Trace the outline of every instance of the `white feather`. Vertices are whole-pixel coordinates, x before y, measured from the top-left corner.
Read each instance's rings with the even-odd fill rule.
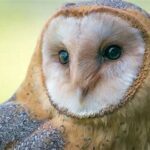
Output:
[[[130,24],[120,18],[111,15],[105,14],[96,14],[94,13],[89,15],[82,18],[68,17],[67,18],[62,16],[58,17],[52,21],[49,25],[48,29],[45,33],[43,41],[43,47],[42,51],[43,55],[43,67],[44,73],[46,80],[46,86],[51,99],[60,109],[65,108],[70,112],[77,116],[87,116],[91,115],[96,114],[101,111],[112,105],[114,106],[119,104],[123,98],[128,89],[133,83],[137,76],[142,65],[145,48],[144,47],[144,42],[140,33],[137,29],[133,28]],[[127,45],[123,45],[125,48],[125,53],[121,60],[117,62],[109,62],[106,66],[105,64],[101,67],[100,71],[103,77],[100,81],[99,79],[97,86],[93,90],[89,92],[86,97],[82,97],[80,85],[75,88],[72,85],[71,76],[70,78],[71,73],[66,73],[68,68],[63,66],[58,61],[54,61],[52,54],[56,52],[56,56],[58,58],[56,48],[59,52],[59,45],[65,45],[70,54],[71,60],[70,64],[74,63],[78,64],[80,53],[85,50],[90,51],[90,49],[87,49],[87,43],[90,42],[92,46],[92,49],[98,49],[104,40],[106,40],[111,43],[115,41],[119,42],[123,42]],[[77,71],[80,75],[80,71],[76,68],[71,68],[70,71]],[[129,39],[126,38],[129,36]]]

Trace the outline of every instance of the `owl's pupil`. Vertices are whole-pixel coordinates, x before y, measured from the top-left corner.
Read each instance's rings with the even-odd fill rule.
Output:
[[[62,50],[60,51],[59,52],[59,59],[60,63],[65,64],[67,64],[69,61],[69,54],[66,50]]]
[[[120,58],[120,57],[122,53],[122,48],[120,46],[116,45],[112,45],[112,46],[107,47],[104,52],[104,55],[103,56],[111,60],[115,60],[119,58]]]

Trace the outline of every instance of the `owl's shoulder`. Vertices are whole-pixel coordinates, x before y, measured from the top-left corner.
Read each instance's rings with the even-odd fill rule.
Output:
[[[62,149],[63,145],[64,145],[63,138],[62,139],[61,134],[58,129],[52,128],[52,127],[50,122],[45,120],[43,121],[32,118],[32,117],[29,111],[25,108],[19,104],[14,100],[16,98],[10,98],[12,99],[8,101],[3,104],[0,105],[0,149],[4,149],[11,148],[19,149],[32,148],[37,149],[41,147],[46,149],[50,149],[54,148],[59,149],[57,150]]]

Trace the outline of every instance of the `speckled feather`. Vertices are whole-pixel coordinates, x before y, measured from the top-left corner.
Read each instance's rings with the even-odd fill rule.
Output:
[[[30,117],[24,109],[24,108],[19,105],[12,102],[7,102],[0,106],[0,149],[3,149],[6,145],[7,144],[15,142],[18,140],[19,141],[23,140],[24,138],[28,136],[35,130],[36,130],[41,123],[40,121],[37,121],[30,118]]]
[[[29,116],[29,112],[26,110],[20,105],[13,102],[9,101],[0,106],[0,150],[6,149],[23,150],[30,149],[34,150],[38,150],[42,149],[49,150],[53,149],[54,150],[59,150],[63,149],[64,143],[60,135],[60,133],[57,129],[53,129],[50,125],[49,123],[48,128],[49,129],[44,128],[46,125],[45,121],[39,121],[34,119]]]
[[[17,150],[24,150],[28,149],[37,150],[62,150],[64,147],[64,142],[61,136],[60,137],[61,132],[56,129],[53,129],[50,124],[46,124],[46,123],[40,127],[33,133],[22,142],[18,143],[14,149]],[[49,127],[47,128],[43,127],[45,126]]]
[[[113,8],[126,9],[130,9],[139,11],[145,15],[146,16],[150,17],[150,14],[149,14],[144,10],[138,6],[133,4],[133,3],[128,2],[121,0],[95,0],[91,1],[83,1],[79,2],[67,3],[63,6],[66,7],[75,7],[86,6],[90,6],[94,5],[99,6],[97,5],[108,6]]]

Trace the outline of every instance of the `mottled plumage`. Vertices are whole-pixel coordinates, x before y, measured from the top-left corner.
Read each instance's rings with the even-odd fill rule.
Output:
[[[4,103],[0,105],[0,150],[6,149],[21,150],[64,150],[75,150],[79,149],[84,150],[150,150],[150,92],[150,68],[150,15],[145,11],[139,7],[127,2],[119,0],[95,0],[87,2],[68,3],[63,6],[49,19],[44,28],[39,39],[25,79],[12,98]],[[110,58],[108,54],[110,47],[121,53],[116,56],[114,52]]]
[[[91,6],[92,5],[97,5],[108,6],[113,8],[124,9],[130,9],[139,11],[145,15],[149,17],[150,17],[149,13],[148,13],[144,10],[138,6],[126,1],[118,0],[95,0],[91,1],[85,1],[74,3],[68,3],[64,6],[67,7],[73,7],[71,6],[75,7],[79,7],[83,5]]]

